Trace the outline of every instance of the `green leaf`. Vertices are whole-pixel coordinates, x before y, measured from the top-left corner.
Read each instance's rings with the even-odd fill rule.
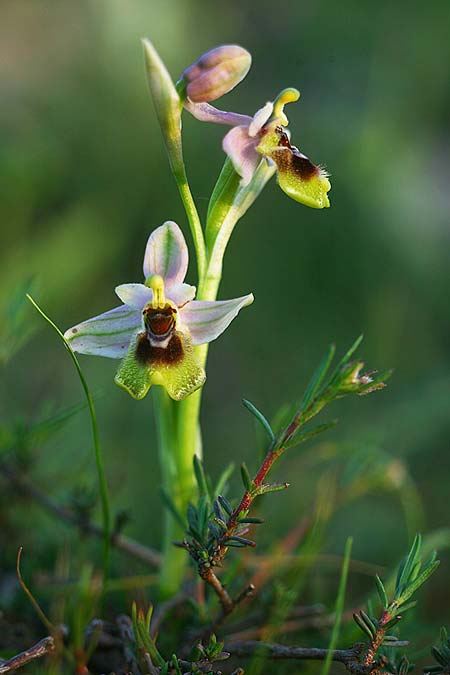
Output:
[[[371,629],[373,634],[375,635],[377,631],[377,626],[373,619],[365,612],[362,610],[360,610],[360,615],[368,627],[369,626]]]
[[[310,381],[303,398],[301,405],[301,409],[303,410],[307,409],[317,393],[329,369],[335,353],[335,345],[331,344],[321,362]]]
[[[408,611],[414,608],[417,604],[417,600],[416,602],[415,600],[408,603],[400,605],[397,610],[402,616]]]
[[[230,159],[227,156],[211,196],[208,206],[206,228],[206,243],[211,250],[218,232],[224,220],[232,205],[239,188],[240,180],[240,175],[236,172]]]
[[[402,592],[401,596],[398,600],[403,603],[411,597],[427,580],[434,572],[438,567],[441,561],[435,560],[434,562],[427,566],[407,588]]]
[[[260,410],[257,409],[256,406],[246,399],[243,399],[243,403],[246,408],[253,414],[260,423],[264,429],[268,436],[271,442],[273,442],[275,438],[275,435],[268,420],[267,419]]]
[[[194,455],[193,466],[194,464],[194,471],[200,495],[203,496],[209,496],[207,482],[202,461],[198,457],[197,455]]]
[[[355,341],[341,359],[338,363],[332,375],[330,380],[330,384],[332,384],[340,373],[341,370],[344,366],[352,357],[360,345],[363,339],[363,334],[361,334]]]
[[[219,494],[217,498],[223,509],[224,509],[228,516],[231,516],[233,512],[233,508],[231,504],[224,496],[220,495]]]
[[[372,629],[371,625],[366,624],[366,623],[360,614],[354,612],[353,617],[353,618],[356,623],[361,630],[372,640],[375,635],[375,634]]]
[[[257,493],[259,495],[271,493],[281,491],[289,487],[289,483],[286,482],[282,483],[277,483],[263,484],[258,488]]]
[[[287,444],[283,445],[283,448],[286,449],[294,447],[322,433],[335,426],[338,422],[337,419],[327,423],[320,424],[308,431],[294,435],[293,437]]]
[[[335,618],[328,648],[328,654],[322,669],[322,675],[328,675],[331,664],[333,651],[336,646],[338,641],[343,612],[344,608],[345,594],[347,583],[348,572],[351,554],[353,540],[350,536],[346,542],[339,586],[335,607]]]
[[[238,545],[242,546],[255,547],[256,543],[253,541],[249,539],[235,535],[228,537],[225,540],[226,545],[229,546],[229,545],[234,546]]]
[[[234,177],[231,173],[231,168],[227,166],[218,186],[216,196],[210,210],[206,228],[206,241],[209,259],[209,273],[214,276],[220,273],[225,250],[230,237],[237,222],[246,212],[254,202],[275,172],[275,167],[262,158],[249,185],[242,187],[240,183],[231,201]]]
[[[441,652],[436,646],[432,646],[431,651],[434,657],[438,663],[445,667],[445,666],[449,665],[447,660]]]
[[[417,534],[414,539],[410,551],[400,566],[395,591],[395,595],[400,594],[409,579],[412,569],[417,560],[421,545],[421,535]]]
[[[375,581],[380,601],[385,610],[388,606],[388,600],[385,588],[382,581],[378,575],[375,576]]]
[[[247,492],[251,491],[252,487],[252,481],[247,467],[244,461],[241,465],[241,475],[244,487]]]

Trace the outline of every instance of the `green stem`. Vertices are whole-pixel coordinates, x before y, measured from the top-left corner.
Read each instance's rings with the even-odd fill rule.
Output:
[[[27,293],[27,298],[39,313],[55,331],[63,342],[75,366],[85,394],[90,415],[93,440],[102,507],[103,533],[103,565],[102,598],[106,591],[108,582],[110,563],[111,537],[111,521],[109,499],[108,491],[100,443],[97,419],[92,396],[78,360],[70,345],[60,330],[52,320],[48,317],[31,296]]]
[[[179,483],[176,456],[177,441],[176,434],[176,405],[169,397],[163,387],[154,387],[153,392],[154,411],[157,434],[159,458],[161,473],[162,487],[172,501],[176,509],[182,514],[181,505],[178,494],[178,487]],[[173,546],[173,541],[184,537],[184,533],[180,525],[169,511],[165,509],[164,535],[163,546],[163,562],[160,574],[160,591],[162,598],[166,598],[178,590],[181,583],[185,567],[184,561],[185,555],[184,551]]]
[[[204,276],[206,265],[206,253],[205,244],[202,226],[194,200],[191,192],[186,173],[183,160],[181,155],[180,161],[175,164],[171,161],[171,166],[185,210],[188,219],[196,253],[198,274],[199,283]]]

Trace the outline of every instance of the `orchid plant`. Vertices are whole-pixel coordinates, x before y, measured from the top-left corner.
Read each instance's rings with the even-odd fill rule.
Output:
[[[363,395],[382,389],[390,373],[363,372],[363,362],[352,360],[362,338],[358,338],[332,370],[335,346],[329,348],[306,389],[300,404],[286,408],[284,417],[272,424],[250,401],[243,402],[262,427],[267,440],[263,461],[253,476],[243,463],[241,469],[243,492],[240,498],[225,497],[226,471],[214,486],[202,462],[202,438],[199,420],[202,389],[205,382],[208,344],[223,334],[242,309],[254,301],[252,292],[229,300],[218,300],[227,245],[236,225],[274,174],[282,191],[299,203],[318,209],[329,207],[330,182],[326,171],[291,144],[285,105],[299,100],[299,92],[289,86],[251,116],[218,109],[210,104],[242,82],[251,65],[251,55],[238,45],[223,45],[203,55],[174,82],[150,41],[143,41],[149,87],[170,164],[187,216],[196,260],[197,284],[186,283],[190,253],[181,228],[169,219],[150,233],[144,253],[142,281],[122,284],[114,289],[122,304],[77,324],[62,334],[30,297],[35,306],[59,334],[68,349],[80,376],[90,411],[102,502],[104,551],[103,592],[107,585],[110,544],[115,541],[93,401],[75,353],[101,356],[120,361],[114,382],[136,400],[143,400],[152,389],[166,514],[163,556],[151,553],[160,562],[159,592],[173,606],[185,576],[185,568],[190,557],[202,582],[217,596],[221,611],[205,630],[204,587],[199,591],[201,627],[188,661],[164,657],[156,644],[158,628],[152,620],[152,607],[145,613],[134,605],[131,618],[121,637],[132,644],[130,672],[155,674],[217,672],[212,664],[231,656],[261,655],[261,645],[272,658],[324,659],[326,675],[332,660],[342,662],[350,673],[362,675],[385,672],[409,673],[409,663],[388,658],[381,650],[405,645],[395,632],[403,614],[416,603],[409,600],[439,566],[434,553],[426,560],[421,554],[421,537],[416,537],[397,574],[394,592],[376,576],[376,587],[382,607],[378,615],[371,605],[353,615],[366,640],[346,650],[334,649],[342,614],[352,538],[347,543],[329,650],[293,648],[260,642],[231,643],[226,653],[214,633],[230,613],[255,590],[251,583],[234,597],[216,573],[231,550],[255,546],[253,527],[263,522],[252,514],[255,500],[261,496],[286,489],[289,483],[268,481],[273,466],[285,452],[335,425],[333,421],[310,427],[311,420],[336,400],[351,395]],[[182,117],[185,110],[200,121],[218,123],[231,127],[223,138],[224,164],[210,198],[205,223],[201,222],[189,185],[183,154]],[[66,636],[48,621],[21,577],[19,556],[17,569],[20,583],[52,634],[44,649],[65,651]],[[85,673],[96,638],[85,648],[85,637],[79,630],[73,648],[76,672]],[[448,635],[443,633],[433,672],[448,672]],[[142,545],[130,546],[142,555]],[[35,654],[46,653],[38,643]],[[16,667],[17,658],[7,669]]]
[[[252,293],[230,300],[217,300],[226,248],[234,227],[275,173],[281,189],[296,201],[315,208],[328,207],[330,184],[325,169],[315,165],[290,142],[284,106],[299,99],[299,92],[292,88],[285,89],[271,102],[267,102],[254,116],[219,110],[210,103],[231,90],[246,76],[251,64],[251,55],[239,45],[227,45],[211,50],[186,69],[175,84],[152,44],[146,39],[143,43],[150,91],[168,153],[169,160],[186,212],[195,249],[198,277],[196,287],[185,282],[189,253],[183,234],[176,223],[169,220],[151,233],[145,250],[142,283],[125,283],[114,289],[123,304],[93,318],[81,322],[66,331],[65,338],[75,352],[122,359],[114,382],[136,399],[144,398],[152,386],[156,385],[155,403],[164,488],[179,511],[184,512],[197,491],[192,468],[193,458],[202,456],[199,421],[201,390],[206,378],[207,345],[222,334],[241,309],[253,303]],[[210,199],[206,224],[202,225],[187,179],[182,146],[182,115],[184,109],[199,120],[232,126],[222,141],[226,159]],[[171,543],[180,532],[170,513],[167,518],[165,561],[161,583],[166,592],[172,592],[179,584],[184,562]]]

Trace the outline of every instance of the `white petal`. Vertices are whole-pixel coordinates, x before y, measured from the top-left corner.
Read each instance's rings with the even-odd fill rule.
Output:
[[[142,310],[148,302],[152,300],[154,291],[143,284],[135,283],[129,283],[127,284],[123,284],[116,287],[115,291],[117,295],[124,304],[137,310]]]
[[[67,330],[64,335],[74,351],[85,354],[98,355],[111,358],[122,358],[126,355],[130,342],[141,328],[142,323],[141,312],[126,306],[122,305],[93,318],[87,320]]]
[[[251,137],[254,137],[261,129],[268,120],[272,114],[273,110],[273,102],[267,102],[263,107],[256,112],[251,123],[250,123],[248,132]]]
[[[252,122],[252,117],[237,113],[225,111],[216,108],[205,102],[199,103],[195,103],[188,99],[187,99],[184,105],[187,110],[195,117],[199,120],[205,122],[210,122],[222,124],[230,126],[247,125]]]
[[[185,283],[177,284],[168,288],[166,294],[167,298],[180,307],[184,305],[195,297],[196,291],[196,287]]]
[[[223,139],[223,149],[230,158],[236,171],[242,178],[241,184],[243,187],[248,185],[251,181],[261,158],[256,149],[260,139],[251,138],[248,134],[248,128],[243,126],[238,126],[230,130]]]
[[[253,293],[239,298],[223,301],[193,301],[188,303],[185,307],[180,309],[180,315],[182,322],[186,325],[190,332],[192,337],[192,343],[196,345],[208,343],[215,339],[226,329],[242,308],[252,303],[254,299]]]
[[[154,274],[158,274],[164,279],[166,286],[182,283],[186,275],[188,264],[188,249],[182,232],[178,225],[172,221],[166,221],[163,225],[154,230],[150,236],[147,243],[144,259],[143,269],[145,278]]]

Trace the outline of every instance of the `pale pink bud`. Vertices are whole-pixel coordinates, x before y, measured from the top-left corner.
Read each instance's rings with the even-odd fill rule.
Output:
[[[193,64],[184,71],[181,80],[186,82],[186,95],[194,102],[209,102],[217,99],[230,91],[243,80],[249,70],[251,63],[251,55],[247,50],[237,45],[224,45],[206,52]]]

